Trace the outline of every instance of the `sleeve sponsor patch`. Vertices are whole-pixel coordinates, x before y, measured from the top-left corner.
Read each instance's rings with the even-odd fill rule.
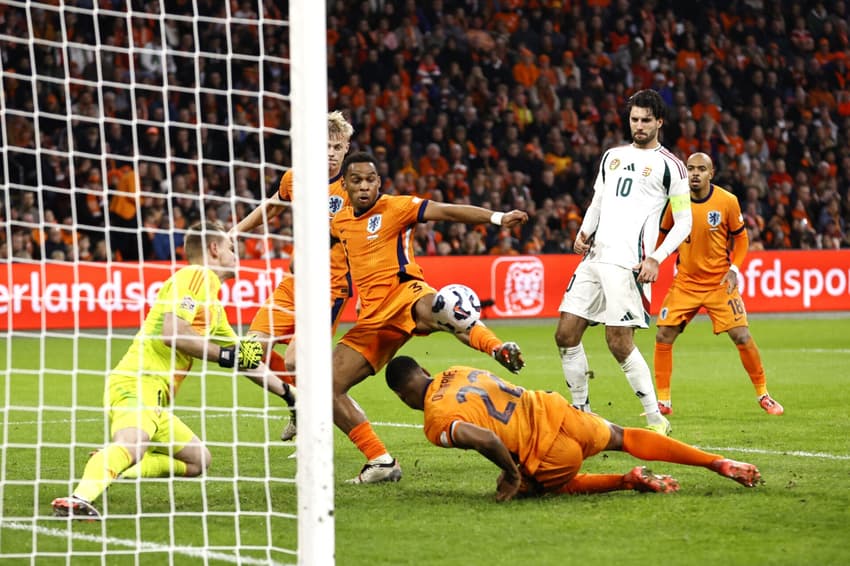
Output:
[[[178,308],[181,310],[194,311],[196,307],[196,301],[190,296],[185,296],[181,301]]]

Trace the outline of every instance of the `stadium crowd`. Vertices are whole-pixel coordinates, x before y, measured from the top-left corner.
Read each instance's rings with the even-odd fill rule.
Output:
[[[850,14],[845,2],[749,0],[678,2],[671,0],[435,0],[431,2],[368,0],[356,4],[340,0],[328,2],[329,108],[342,110],[356,128],[351,150],[369,150],[378,158],[386,192],[530,213],[530,222],[513,231],[453,224],[420,224],[415,233],[419,255],[568,253],[589,201],[598,160],[605,149],[626,142],[625,100],[639,88],[657,89],[669,106],[661,141],[683,160],[696,150],[710,154],[717,168],[715,182],[739,196],[753,250],[850,247]],[[290,158],[288,91],[288,39],[283,26],[266,26],[258,42],[257,1],[166,0],[164,25],[159,26],[160,1],[101,0],[97,21],[85,12],[67,12],[63,26],[56,11],[0,6],[0,34],[24,39],[31,32],[40,42],[4,41],[2,53],[7,168],[0,218],[0,257],[99,260],[169,259],[181,244],[182,230],[200,215],[234,223],[276,185]],[[244,240],[242,257],[287,257],[291,245],[283,238]],[[262,0],[264,18],[286,20],[285,3]],[[273,225],[280,234],[291,234],[291,214],[285,213]],[[229,14],[237,18],[229,29],[202,17]],[[128,32],[123,12],[130,3],[139,13]],[[71,43],[64,49],[55,47],[63,32]],[[260,45],[268,57],[257,64]],[[128,44],[144,49],[128,53]]]

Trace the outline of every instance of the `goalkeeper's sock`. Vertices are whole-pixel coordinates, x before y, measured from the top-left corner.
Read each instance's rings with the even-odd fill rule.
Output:
[[[348,434],[349,438],[364,455],[367,460],[373,460],[388,453],[384,444],[374,432],[369,421],[366,421],[354,427]]]
[[[657,342],[655,344],[654,358],[655,380],[657,396],[659,401],[669,403],[671,399],[671,380],[673,365],[672,344]]]
[[[577,346],[559,348],[562,368],[566,384],[570,391],[571,397],[571,403],[575,406],[581,406],[586,404],[588,400],[588,364],[585,352],[581,342]]]
[[[469,345],[473,348],[486,354],[491,357],[496,349],[502,345],[503,341],[496,336],[495,333],[483,324],[479,322],[472,327],[469,332]]]
[[[135,465],[121,472],[121,477],[127,479],[147,478],[177,476],[184,476],[187,468],[186,464],[165,454],[151,452],[145,454],[143,458]]]
[[[637,428],[623,428],[622,450],[637,458],[647,461],[661,461],[687,465],[709,467],[713,461],[724,458],[723,456],[706,452],[674,439],[649,430]]]
[[[756,392],[757,398],[767,394],[766,378],[759,351],[754,339],[750,338],[745,344],[736,344],[742,364],[747,372]]]
[[[280,380],[290,385],[295,385],[295,376],[287,370],[284,356],[283,356],[270,347],[268,354],[268,366]]]
[[[98,498],[115,478],[132,464],[132,458],[128,450],[123,445],[111,444],[94,453],[86,464],[81,481],[72,494],[90,503]]]
[[[651,425],[666,422],[659,412],[656,395],[650,370],[645,360],[636,345],[624,362],[620,365],[635,394],[640,401],[644,409],[644,414],[647,419],[647,423]]]

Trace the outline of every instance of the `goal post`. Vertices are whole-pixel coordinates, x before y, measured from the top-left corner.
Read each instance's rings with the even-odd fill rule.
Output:
[[[329,311],[330,284],[328,230],[327,159],[327,74],[326,17],[324,0],[312,2],[292,2],[290,6],[291,35],[292,83],[293,117],[292,121],[294,185],[303,189],[295,191],[294,220],[295,254],[299,259],[295,281],[296,297],[306,298],[307,308],[296,308],[296,365],[307,378],[299,381],[299,434],[297,438],[299,519],[298,523],[299,564],[307,565],[332,563],[335,544],[334,522],[333,441],[331,342]]]
[[[5,0],[0,4],[0,153],[0,448],[0,563],[147,561],[258,564],[332,564],[334,560],[334,488],[327,177],[327,62],[325,0],[307,2],[182,0],[154,0],[117,2]],[[90,454],[110,441],[109,423],[102,404],[104,381],[126,351],[165,280],[183,266],[181,251],[187,227],[197,219],[239,220],[264,200],[290,166],[294,177],[291,234],[277,218],[261,231],[239,237],[241,244],[264,242],[254,260],[241,262],[236,278],[222,285],[221,298],[235,331],[246,334],[252,316],[284,276],[287,254],[299,257],[296,289],[297,361],[298,435],[294,443],[277,439],[287,414],[283,402],[241,377],[233,378],[214,363],[197,361],[168,408],[191,428],[214,455],[208,473],[194,478],[117,478],[97,504],[105,519],[95,524],[52,517],[51,499],[69,495],[79,481]]]

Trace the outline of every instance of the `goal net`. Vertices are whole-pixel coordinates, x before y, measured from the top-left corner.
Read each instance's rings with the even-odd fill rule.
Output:
[[[193,477],[119,475],[94,502],[103,520],[83,521],[54,516],[53,500],[72,495],[92,454],[107,445],[112,437],[103,399],[106,379],[129,348],[165,281],[185,264],[186,229],[196,221],[219,221],[229,229],[274,191],[283,172],[292,167],[296,186],[324,186],[327,181],[325,2],[174,0],[67,0],[63,2],[4,0],[0,6],[0,151],[0,483],[0,563],[145,563],[328,564],[334,561],[332,426],[326,193],[296,190],[292,207],[249,234],[237,235],[237,276],[223,283],[219,297],[236,334],[244,335],[253,316],[281,279],[288,276],[287,257],[303,256],[296,281],[297,367],[312,379],[298,382],[298,435],[294,443],[278,440],[289,414],[282,400],[215,362],[198,360],[164,409],[178,417],[211,452],[207,472]],[[169,443],[152,444],[172,457]]]

